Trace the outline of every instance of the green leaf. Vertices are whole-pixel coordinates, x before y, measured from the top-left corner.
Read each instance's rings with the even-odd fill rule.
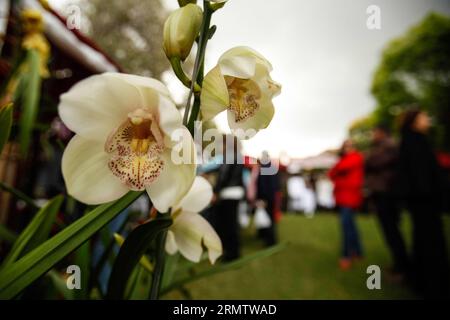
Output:
[[[4,107],[0,106],[0,155],[4,146],[8,140],[10,135],[13,117],[13,111],[12,104],[9,104],[5,106]]]
[[[144,255],[140,258],[139,262],[142,267],[148,272],[151,274],[154,270],[154,266],[153,265],[150,261],[148,257],[145,255]],[[113,235],[118,246],[121,247],[123,244],[125,240],[120,234],[116,233],[113,234],[115,235]]]
[[[16,197],[22,200],[28,205],[34,209],[40,209],[40,207],[35,203],[33,199],[32,199],[28,196],[19,190],[0,181],[0,189],[2,189],[10,193]]]
[[[125,293],[126,300],[147,300],[148,294],[150,290],[151,280],[151,274],[147,272],[141,264],[137,264],[127,284],[126,295]]]
[[[256,260],[268,257],[283,250],[286,246],[286,244],[282,243],[260,251],[229,263],[224,264],[215,266],[204,271],[193,275],[190,275],[177,281],[166,287],[161,290],[161,296],[173,290],[181,287],[190,282],[195,281],[199,279],[217,274],[231,270],[237,269],[244,266],[249,263]]]
[[[14,60],[12,67],[6,80],[5,78],[0,85],[0,97],[2,97],[5,95],[8,85],[17,78],[21,68],[22,64],[25,60],[26,56],[26,51],[24,50],[20,50],[20,52],[19,52]]]
[[[26,78],[26,85],[23,93],[22,108],[22,112],[19,123],[20,123],[20,129],[19,138],[22,154],[26,155],[31,140],[33,128],[37,117],[40,97],[41,84],[40,69],[40,59],[39,54],[36,50],[32,49],[27,51],[26,64],[29,69]]]
[[[81,289],[75,291],[75,299],[80,300],[84,300],[88,299],[89,295],[89,290],[90,268],[90,243],[91,242],[87,241],[75,251],[75,260],[74,264],[79,266],[81,271],[83,275],[81,278]]]
[[[18,237],[18,235],[12,231],[8,229],[5,225],[1,224],[0,225],[0,240],[4,240],[8,242],[9,243],[14,243]]]
[[[130,233],[121,247],[112,270],[108,285],[107,299],[123,299],[128,279],[135,266],[141,258],[145,251],[150,245],[158,233],[167,228],[172,224],[172,220],[169,218],[163,218],[150,221],[137,227]]]
[[[142,194],[142,192],[129,192],[119,200],[99,206],[76,221],[54,236],[10,266],[0,271],[0,299],[10,299],[14,297],[34,281],[45,273],[66,256],[82,244],[100,229],[126,208]]]
[[[59,209],[64,198],[60,195],[49,201],[44,207],[39,210],[28,225],[21,233],[15,242],[7,257],[5,259],[2,265],[2,269],[6,268],[19,258],[39,245],[47,239]]]
[[[55,270],[53,269],[47,273],[47,276],[51,279],[54,286],[59,293],[67,300],[73,300],[75,294],[80,290],[71,290],[67,287],[67,283],[63,276]]]
[[[165,268],[161,285],[162,288],[166,287],[171,283],[176,271],[177,271],[178,262],[180,258],[180,253],[175,253],[177,254],[169,255],[171,254],[166,255]]]

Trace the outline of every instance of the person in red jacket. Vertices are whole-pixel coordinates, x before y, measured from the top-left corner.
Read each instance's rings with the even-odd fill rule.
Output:
[[[342,256],[339,262],[341,269],[346,270],[350,268],[352,263],[352,258],[359,258],[363,255],[358,231],[354,219],[355,212],[361,205],[363,201],[362,190],[364,175],[364,160],[362,154],[356,151],[351,140],[346,140],[343,145],[341,151],[341,157],[337,164],[327,173],[334,184],[334,195],[336,204],[339,208],[343,237]]]

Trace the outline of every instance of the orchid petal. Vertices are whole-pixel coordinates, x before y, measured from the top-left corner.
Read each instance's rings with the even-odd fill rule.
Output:
[[[59,110],[60,117],[68,128],[86,139],[101,141],[105,141],[111,132],[127,119],[127,114],[133,110],[142,106],[142,98],[139,92],[135,86],[128,84],[117,74],[110,73],[92,76],[76,84],[66,93],[62,95]]]
[[[219,60],[219,64],[222,74],[225,75],[243,79],[249,79],[253,77],[255,73],[256,61],[253,57],[249,56],[231,56],[233,57],[222,58]]]
[[[70,141],[64,152],[62,160],[62,171],[68,193],[76,199],[84,203],[93,205],[112,201],[118,199],[130,190],[115,177],[108,166],[109,155],[104,150],[104,145],[96,141],[88,140],[83,137],[76,135]]]
[[[239,46],[230,49],[223,54],[222,55],[219,59],[219,62],[223,60],[229,59],[237,56],[242,57],[248,57],[254,59],[256,63],[262,65],[266,68],[268,72],[272,71],[272,66],[268,60],[255,50],[249,47],[245,46]]]
[[[258,131],[267,128],[271,121],[274,115],[275,111],[274,107],[270,99],[263,99],[260,103],[260,107],[254,115],[243,121],[236,122],[235,113],[231,111],[227,112],[228,123],[231,130],[236,131],[234,130],[240,129],[246,131],[247,133],[251,130]],[[252,138],[249,136],[245,138]]]
[[[146,187],[147,192],[155,208],[160,212],[167,212],[169,208],[180,202],[184,195],[188,192],[192,185],[194,180],[196,167],[195,162],[195,150],[192,138],[188,139],[182,139],[182,144],[183,152],[188,152],[188,159],[182,159],[175,161],[172,158],[172,151],[167,149],[161,154],[161,158],[164,163],[163,168],[159,176],[156,180]]]
[[[189,260],[195,262],[199,262],[203,251],[202,242],[208,250],[209,259],[211,263],[215,263],[217,259],[222,253],[222,245],[220,239],[217,234],[211,226],[200,214],[188,212],[184,211],[175,220],[171,229],[175,235],[175,239],[178,249],[183,256]]]
[[[167,253],[171,255],[175,254],[178,250],[178,248],[175,240],[175,236],[173,232],[174,231],[168,230],[165,245],[165,249]]]
[[[197,176],[194,181],[190,189],[186,195],[177,206],[184,211],[195,212],[200,212],[206,208],[211,201],[213,194],[211,185],[205,178]]]
[[[205,77],[203,83],[203,88],[201,94],[201,106],[200,110],[202,118],[205,121],[209,120],[213,118],[218,114],[223,111],[227,109],[229,105],[229,95],[226,83],[219,66],[215,66]]]

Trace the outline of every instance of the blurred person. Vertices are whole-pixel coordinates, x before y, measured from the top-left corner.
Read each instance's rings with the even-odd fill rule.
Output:
[[[363,201],[362,190],[364,171],[364,160],[362,154],[357,151],[354,147],[352,142],[349,138],[343,145],[340,154],[340,160],[328,173],[330,178],[334,184],[334,195],[336,204],[339,208],[343,238],[342,255],[339,261],[339,265],[342,270],[346,270],[350,268],[352,263],[352,258],[358,259],[362,257],[362,248],[357,228],[354,217],[356,210],[361,206]]]
[[[317,195],[317,202],[319,210],[327,210],[331,209],[335,207],[335,200],[333,194],[333,183],[325,176],[327,175],[322,175],[317,181],[316,185]]]
[[[444,174],[443,178],[444,184],[444,194],[450,194],[450,153],[441,151],[443,152],[438,153],[437,157],[439,163],[443,170]],[[443,211],[448,214],[450,214],[450,197],[445,197],[444,195],[443,199]]]
[[[311,174],[305,186],[306,186],[305,200],[304,209],[305,217],[306,215],[309,219],[313,217],[316,211],[317,207],[317,190],[316,186],[317,182],[317,178],[315,174],[311,172]]]
[[[280,184],[278,172],[274,174],[268,174],[264,172],[263,168],[269,168],[272,166],[272,162],[267,151],[263,151],[260,159],[259,160],[259,170],[256,183],[256,206],[262,206],[268,214],[272,224],[268,227],[259,229],[258,232],[260,236],[263,240],[266,246],[271,246],[277,243],[276,229],[277,215],[280,211]]]
[[[443,298],[449,295],[449,269],[441,211],[442,197],[444,196],[443,189],[442,172],[427,136],[431,125],[431,120],[426,112],[418,110],[410,110],[403,116],[402,131],[402,138],[400,148],[400,190],[405,200],[407,208],[411,215],[413,226],[413,260],[414,282],[417,290],[427,298]]]
[[[238,215],[239,204],[245,195],[243,180],[243,167],[242,156],[240,152],[240,145],[236,137],[226,134],[223,138],[223,164],[220,165],[214,191],[215,196],[214,198],[215,208],[213,224],[217,233],[221,239],[223,246],[223,261],[231,261],[240,257],[240,243]]]
[[[297,176],[290,177],[287,181],[287,188],[289,199],[289,210],[293,211],[297,213],[302,211],[303,209],[302,204],[303,206],[303,201],[302,197],[303,195],[303,191],[306,187],[305,181],[304,180],[302,176],[296,175]]]
[[[402,281],[409,272],[409,260],[404,240],[400,230],[400,207],[399,200],[394,188],[395,182],[398,176],[398,162],[399,152],[398,145],[390,135],[389,128],[382,126],[377,126],[372,133],[372,145],[365,161],[365,182],[370,194],[370,197],[373,202],[384,236],[386,242],[391,252],[393,263],[391,270],[392,279]]]

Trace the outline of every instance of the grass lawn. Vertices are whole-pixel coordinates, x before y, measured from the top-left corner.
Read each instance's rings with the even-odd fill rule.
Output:
[[[339,220],[337,215],[328,213],[322,213],[309,220],[302,215],[285,215],[279,225],[279,237],[281,242],[288,242],[288,246],[282,251],[270,257],[255,261],[237,270],[233,270],[195,281],[186,286],[193,299],[412,299],[417,298],[405,287],[389,283],[383,273],[390,264],[390,258],[374,215],[359,215],[357,221],[361,235],[365,253],[365,258],[353,266],[351,270],[344,272],[339,269],[337,265],[340,242]],[[381,290],[369,290],[366,286],[366,267],[373,264],[380,265],[382,274],[382,285]],[[245,230],[242,235],[243,249],[244,255],[262,248],[261,244],[256,238],[254,230]],[[403,216],[402,227],[410,243],[410,225],[406,215]],[[163,297],[167,299],[179,299],[184,297],[179,292],[172,292]],[[450,218],[445,216],[447,235],[450,234]]]

